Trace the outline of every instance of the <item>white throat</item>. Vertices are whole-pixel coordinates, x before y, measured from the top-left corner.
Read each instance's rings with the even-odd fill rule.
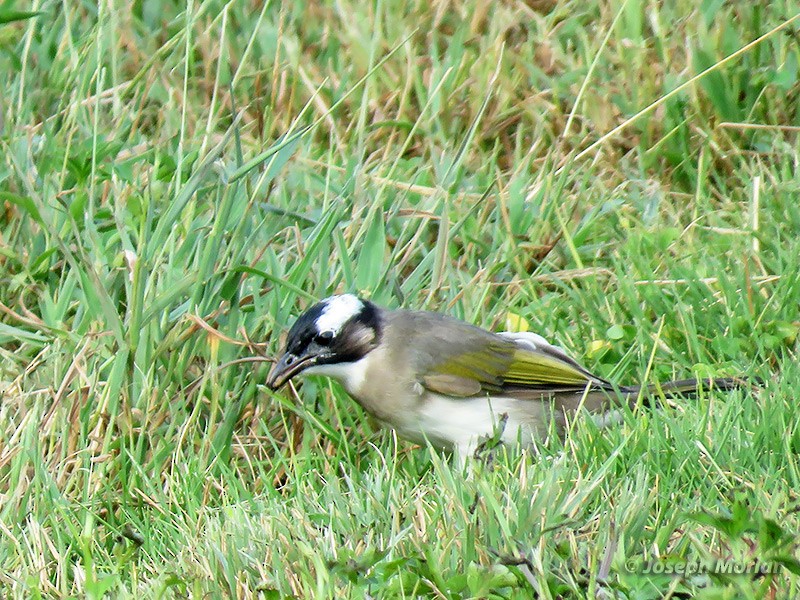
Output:
[[[355,395],[364,383],[366,379],[366,373],[368,365],[368,361],[365,356],[357,361],[317,365],[307,368],[302,375],[320,375],[329,377],[338,380],[350,395]]]

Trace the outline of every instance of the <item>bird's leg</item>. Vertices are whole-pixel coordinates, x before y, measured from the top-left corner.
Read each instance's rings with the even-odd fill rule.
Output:
[[[498,420],[491,436],[487,436],[477,444],[472,455],[477,460],[483,459],[488,467],[494,462],[496,449],[502,445],[503,436],[508,422],[509,417],[508,413],[503,413]]]

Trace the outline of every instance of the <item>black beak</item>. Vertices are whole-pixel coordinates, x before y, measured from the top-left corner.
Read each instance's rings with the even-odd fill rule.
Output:
[[[307,355],[299,357],[287,352],[277,361],[268,377],[266,384],[272,390],[276,390],[281,387],[288,381],[305,369],[313,365],[317,362],[317,357],[313,355]]]

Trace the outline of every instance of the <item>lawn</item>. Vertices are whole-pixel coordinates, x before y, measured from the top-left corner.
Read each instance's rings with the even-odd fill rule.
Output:
[[[489,0],[249,2],[143,0],[132,2],[0,2],[0,414],[0,598],[800,598],[800,406],[794,391],[800,384],[800,7],[793,1]],[[447,456],[380,431],[336,383],[315,378],[273,394],[264,384],[291,322],[315,300],[342,290],[356,292],[383,305],[438,310],[494,330],[530,328],[562,346],[594,371],[621,384],[731,375],[763,379],[763,387],[672,401],[659,409],[626,410],[621,424],[598,431],[590,419],[576,418],[562,440],[553,435],[528,455],[504,448],[461,471]]]

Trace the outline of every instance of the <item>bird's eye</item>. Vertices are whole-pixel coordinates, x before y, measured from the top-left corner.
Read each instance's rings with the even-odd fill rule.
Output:
[[[315,341],[318,345],[323,346],[328,346],[331,342],[334,336],[333,331],[327,330],[328,331],[323,331],[319,333],[315,337]]]

